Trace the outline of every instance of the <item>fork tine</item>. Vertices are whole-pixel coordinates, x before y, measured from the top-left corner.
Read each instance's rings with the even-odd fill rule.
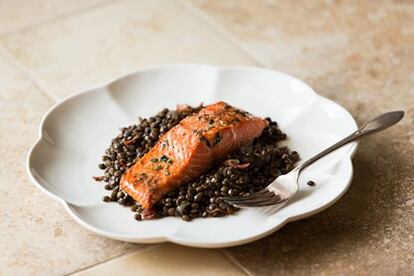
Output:
[[[229,203],[252,203],[256,202],[256,203],[264,201],[271,199],[274,195],[272,192],[267,192],[269,193],[264,193],[261,195],[256,196],[252,197],[242,197],[234,199],[233,197],[223,199]]]
[[[239,196],[223,197],[223,199],[227,201],[228,200],[232,200],[230,201],[237,200],[242,200],[253,199],[267,195],[269,192],[268,190],[264,189],[261,190],[255,193],[245,196]]]
[[[273,200],[273,195],[272,197],[262,198],[253,199],[249,200],[241,201],[243,200],[237,201],[226,201],[229,203],[234,205],[241,204],[259,204],[268,202],[272,200]]]
[[[264,189],[260,191],[247,196],[238,196],[224,197],[222,198],[226,201],[230,201],[234,202],[239,201],[243,201],[267,197],[270,195],[272,195],[272,193]]]
[[[242,203],[238,203],[232,204],[236,207],[242,207],[240,208],[247,207],[256,207],[269,206],[278,204],[282,203],[287,200],[286,199],[282,199],[280,196],[276,196],[272,198],[262,202],[254,203],[246,203],[240,202]]]
[[[287,201],[287,199],[279,199],[272,202],[264,203],[263,203],[252,205],[247,207],[259,207],[272,206],[276,205],[281,204]]]
[[[253,204],[264,203],[272,200],[276,197],[278,198],[281,196],[271,193],[265,197],[261,197],[256,199],[240,200],[234,201],[228,201],[229,203],[236,204]]]

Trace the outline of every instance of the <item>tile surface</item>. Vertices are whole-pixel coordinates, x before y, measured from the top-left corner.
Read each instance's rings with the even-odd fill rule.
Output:
[[[1,152],[0,191],[7,196],[0,203],[0,250],[5,253],[0,255],[0,275],[21,274],[63,274],[79,270],[146,246],[111,241],[88,232],[79,226],[69,217],[61,206],[41,193],[30,184],[24,171],[24,165],[27,152],[37,136],[37,130],[41,117],[53,103],[53,98],[58,98],[101,84],[127,72],[149,64],[175,62],[206,62],[218,64],[255,64],[251,60],[202,21],[174,1],[119,1],[98,6],[89,10],[86,1],[82,9],[79,1],[64,2],[60,5],[45,1],[47,10],[40,4],[42,11],[38,13],[41,24],[30,25],[38,22],[22,22],[28,26],[13,33],[0,34],[0,42],[9,56],[7,60],[0,55],[0,71],[2,76],[0,84],[0,114]],[[226,258],[220,263],[216,251],[210,251],[207,263],[213,263],[231,275],[236,275]],[[60,18],[48,18],[54,8],[79,11]],[[31,5],[38,5],[33,2],[28,7],[16,2],[16,13],[25,14]],[[23,27],[9,18],[3,18],[10,26],[18,28]],[[28,78],[33,78],[38,87]],[[9,182],[15,183],[10,188]],[[5,11],[4,5],[0,13]],[[206,269],[206,274],[212,272]]]
[[[314,1],[300,0],[296,1],[276,0],[261,0],[257,1],[241,0],[216,1],[212,0],[183,0],[184,2],[192,4],[202,10],[215,22],[235,38],[237,42],[264,65],[303,77],[324,75],[355,55],[375,55],[379,58],[396,59],[397,49],[390,49],[390,45],[384,41],[398,44],[398,40],[412,31],[413,26],[414,2],[408,1],[353,1],[318,0]]]
[[[9,35],[0,40],[5,46],[28,71],[48,90],[62,97],[109,81],[121,75],[146,65],[161,63],[182,62],[187,62],[221,64],[253,64],[255,63],[236,48],[213,29],[174,1],[155,0],[153,1],[119,1],[87,13],[75,16],[18,33]]]
[[[349,274],[382,275],[391,274],[408,275],[414,273],[414,219],[414,170],[414,130],[414,3],[410,1],[305,1],[254,1],[214,1],[193,0],[189,2],[206,14],[213,21],[230,34],[264,65],[294,74],[306,80],[321,94],[342,104],[361,122],[367,121],[377,114],[394,109],[406,110],[406,117],[401,123],[391,129],[362,141],[354,160],[355,176],[349,192],[331,208],[311,218],[289,224],[273,235],[261,241],[227,250],[252,273],[257,275],[284,274]]]
[[[112,241],[92,234],[82,228],[69,217],[61,205],[44,195],[30,183],[25,171],[25,161],[28,150],[38,135],[38,125],[42,116],[53,103],[47,96],[40,91],[0,53],[0,70],[1,74],[0,89],[0,193],[2,197],[0,204],[0,275],[20,275],[24,274],[41,275],[64,274],[100,262],[142,246]]]
[[[0,3],[0,34],[16,31],[22,28],[29,27],[33,25],[53,20],[60,17],[85,9],[94,7],[98,5],[108,2],[108,0],[32,0],[28,1],[22,0],[2,0]]]
[[[414,1],[407,0],[359,1],[321,0],[310,1],[264,0],[250,1],[246,0],[112,1],[101,0],[71,1],[39,0],[33,1],[0,1],[0,41],[7,53],[7,57],[0,51],[0,191],[3,196],[0,202],[0,275],[27,274],[62,274],[74,272],[145,246],[117,242],[99,237],[82,229],[66,213],[60,205],[42,194],[30,184],[24,171],[25,157],[30,146],[36,138],[39,119],[53,103],[52,98],[60,98],[103,83],[146,65],[176,62],[199,62],[217,64],[263,65],[298,76],[308,82],[321,94],[343,104],[361,123],[386,110],[403,109],[408,114],[400,124],[362,142],[354,160],[354,181],[348,193],[331,208],[308,219],[291,223],[267,238],[247,245],[226,249],[226,253],[252,275],[351,275],[413,275],[414,268],[414,137]],[[244,274],[217,250],[200,250],[165,244],[113,260],[80,273],[84,275],[99,275],[124,269],[125,273],[149,275],[169,274],[236,275]]]
[[[180,276],[181,275],[193,275],[206,276],[211,275],[236,276],[247,275],[237,268],[231,263],[217,250],[188,248],[167,243],[151,247],[150,249],[127,255],[73,275],[81,276],[116,275],[114,274],[155,276],[162,275]]]

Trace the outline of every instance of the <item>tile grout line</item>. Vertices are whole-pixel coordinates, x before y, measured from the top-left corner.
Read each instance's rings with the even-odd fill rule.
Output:
[[[220,25],[205,12],[196,7],[190,3],[183,0],[176,0],[179,4],[200,19],[206,23],[218,32],[222,37],[230,42],[235,47],[242,52],[258,65],[263,67],[268,68],[269,66],[263,63],[249,51],[238,42],[235,36],[228,32],[225,28]]]
[[[117,3],[121,1],[127,1],[125,0],[116,1],[112,0],[108,0],[103,2],[83,8],[74,10],[70,12],[63,13],[60,15],[53,16],[52,18],[45,20],[36,22],[36,23],[25,26],[1,33],[0,34],[0,40],[3,39],[5,37],[17,33],[26,31],[30,29],[49,24],[54,22],[72,17],[82,13],[89,12],[96,9]],[[6,47],[1,41],[0,42],[0,53],[3,53],[10,62],[15,66],[32,81],[37,88],[45,95],[54,102],[59,102],[61,99],[53,93],[47,89],[40,81],[38,81],[34,74],[33,74],[25,67],[19,61]]]
[[[232,44],[241,51],[253,61],[257,64],[264,67],[268,67],[267,65],[262,63],[262,62],[249,52],[249,51],[239,44],[235,37],[228,32],[221,26],[213,20],[204,12],[197,8],[193,5],[191,3],[187,3],[182,0],[175,0],[191,13],[193,14],[213,28]],[[253,276],[253,274],[239,262],[228,252],[224,249],[220,249],[220,252],[234,265],[249,276]]]
[[[190,3],[187,3],[181,0],[176,0],[180,5],[213,28],[221,35],[239,50],[260,66],[266,67],[268,66],[264,64],[241,45],[239,43],[234,36],[227,31],[212,19],[207,14]],[[33,28],[51,23],[93,10],[108,5],[118,3],[118,1],[109,0],[107,1],[69,12],[57,15],[49,19],[25,26],[1,33],[0,37],[4,37],[16,33],[25,31]],[[53,93],[47,90],[42,83],[38,81],[32,73],[20,63],[16,57],[0,42],[0,53],[3,53],[10,62],[14,65],[25,75],[26,75],[43,94],[55,102],[61,99]],[[117,259],[126,257],[137,253],[141,253],[161,245],[160,243],[156,245],[149,245],[148,247],[141,250],[137,249],[127,253],[120,253],[120,254],[107,259],[65,274],[66,275],[73,275],[80,272],[88,270],[105,263],[113,261]],[[228,252],[224,249],[219,249],[222,255],[232,263],[237,268],[249,276],[253,275]]]
[[[20,32],[23,32],[28,30],[32,28],[34,28],[52,23],[61,20],[66,19],[70,17],[75,16],[79,14],[91,11],[107,5],[109,5],[117,3],[121,1],[127,1],[125,0],[116,1],[112,0],[109,0],[102,2],[89,6],[83,7],[85,8],[76,9],[72,11],[64,12],[61,15],[57,14],[50,18],[45,20],[41,20],[37,22],[13,29],[0,33],[0,38]]]
[[[147,244],[148,247],[145,248],[140,250],[141,249],[134,250],[130,252],[123,254],[125,253],[120,253],[120,254],[99,262],[79,269],[73,271],[65,274],[63,274],[68,276],[72,275],[92,269],[98,266],[103,264],[112,262],[117,260],[118,259],[124,258],[135,254],[138,253],[140,254],[153,249],[161,246],[166,243],[160,243],[156,244]],[[218,249],[219,253],[221,254],[233,265],[248,276],[254,276],[250,272],[236,261],[233,256],[232,256],[227,252],[223,249]],[[170,243],[173,244],[175,243]]]
[[[265,64],[264,64],[241,45],[239,43],[236,38],[227,31],[221,26],[212,19],[207,14],[190,3],[185,2],[182,0],[176,0],[179,4],[200,19],[217,31],[220,35],[248,57],[257,64],[264,67],[269,67]],[[253,274],[239,262],[228,252],[224,249],[219,249],[220,253],[236,267],[247,275],[249,276],[253,276]]]
[[[70,275],[74,275],[78,273],[86,271],[94,268],[100,265],[114,261],[121,258],[127,257],[134,254],[138,253],[142,253],[157,247],[161,246],[163,243],[158,243],[160,244],[146,244],[147,247],[142,249],[137,249],[130,251],[132,252],[125,253],[121,253],[118,255],[111,257],[107,259],[90,265],[82,268],[77,269],[71,272],[65,274],[63,274],[68,276]]]
[[[227,259],[234,265],[239,269],[245,273],[245,274],[249,276],[253,276],[253,274],[239,262],[228,252],[227,253],[226,249],[221,248],[223,249],[220,249],[221,254],[223,254],[226,259]]]
[[[32,81],[37,88],[46,96],[54,102],[57,102],[61,99],[46,89],[42,83],[38,81],[32,73],[28,70],[18,61],[13,54],[8,51],[4,45],[0,43],[0,53],[3,53],[8,60],[21,72]]]

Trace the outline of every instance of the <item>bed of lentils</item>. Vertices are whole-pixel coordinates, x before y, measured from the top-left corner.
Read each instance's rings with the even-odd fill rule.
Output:
[[[263,133],[250,144],[244,146],[227,157],[224,162],[216,165],[207,173],[191,182],[181,186],[168,194],[156,205],[151,215],[147,215],[140,205],[119,188],[120,176],[141,157],[151,149],[162,135],[177,124],[185,117],[200,110],[201,108],[186,107],[175,110],[164,109],[154,116],[147,119],[140,118],[138,123],[121,129],[121,133],[113,139],[110,147],[106,150],[99,168],[104,170],[104,176],[94,177],[95,181],[104,181],[106,190],[110,191],[109,195],[103,197],[104,202],[116,202],[131,209],[135,214],[135,220],[141,220],[145,218],[157,218],[169,216],[181,217],[185,221],[189,221],[194,218],[201,217],[217,217],[234,213],[238,209],[224,202],[221,198],[225,196],[248,195],[265,187],[279,175],[287,173],[294,168],[294,164],[299,158],[298,153],[278,144],[282,140],[286,139],[286,135],[278,128],[277,123],[268,118],[269,125],[264,129]]]

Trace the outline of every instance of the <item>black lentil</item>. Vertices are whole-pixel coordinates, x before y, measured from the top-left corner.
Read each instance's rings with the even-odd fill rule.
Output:
[[[309,181],[308,180],[307,185],[312,187],[316,185],[317,184],[313,181]]]
[[[101,199],[105,202],[107,202],[111,201],[111,198],[109,196],[105,196]]]
[[[176,210],[175,208],[169,208],[167,212],[169,216],[175,216]]]
[[[178,205],[177,210],[180,215],[188,214],[190,211],[191,205],[189,201],[184,201],[179,204],[181,205]]]
[[[185,221],[190,221],[191,219],[191,217],[187,215],[183,215],[181,218]]]
[[[215,217],[232,214],[237,211],[235,207],[224,202],[220,197],[224,196],[245,196],[260,190],[265,187],[279,175],[287,173],[294,168],[295,162],[299,160],[299,154],[295,151],[291,151],[285,146],[278,146],[279,142],[287,138],[285,134],[279,129],[277,123],[266,117],[269,124],[258,138],[226,157],[226,161],[215,165],[209,172],[169,193],[155,206],[151,217],[179,216],[186,222],[198,217]],[[135,220],[144,220],[143,208],[128,195],[119,188],[120,176],[141,157],[149,151],[163,134],[176,125],[185,117],[200,110],[202,106],[195,108],[188,107],[177,111],[164,109],[154,116],[149,118],[140,118],[138,123],[121,129],[120,134],[112,140],[110,147],[106,150],[101,163],[97,166],[104,171],[103,176],[93,177],[96,181],[103,181],[105,190],[112,190],[110,195],[102,198],[103,202],[117,202],[123,206],[128,206],[135,214]],[[164,174],[169,175],[168,167],[175,161],[166,155],[150,159],[154,164],[154,169],[159,170],[163,169]],[[220,142],[221,137],[218,133],[212,145],[202,135],[199,130],[194,130],[195,135],[201,135],[200,140],[204,141],[209,146],[213,146]],[[165,139],[161,145],[169,147],[169,142]],[[310,187],[316,184],[312,181],[307,181]],[[145,173],[139,176],[145,179]]]

